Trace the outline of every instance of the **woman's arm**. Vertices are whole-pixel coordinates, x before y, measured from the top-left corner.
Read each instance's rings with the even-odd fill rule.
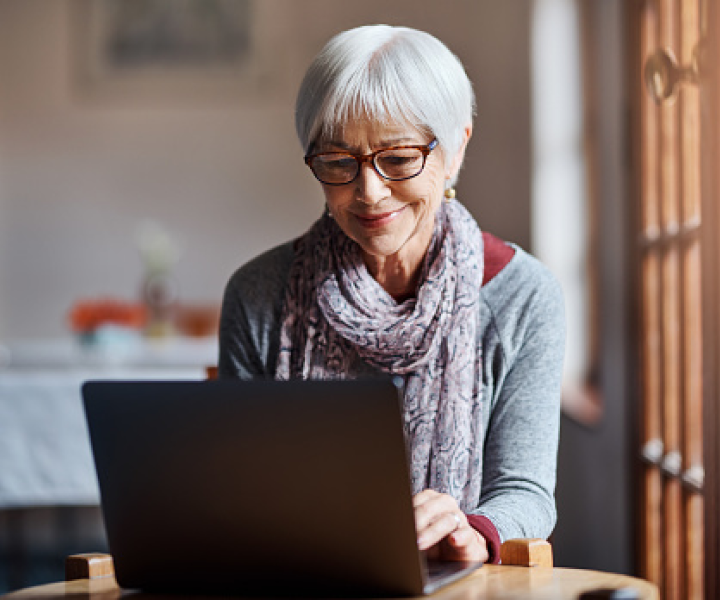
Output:
[[[482,492],[478,509],[472,513],[487,517],[497,529],[501,540],[520,537],[548,538],[555,524],[556,512],[554,496],[560,411],[560,396],[565,338],[565,328],[562,292],[555,278],[534,259],[525,255],[529,268],[522,274],[495,281],[490,285],[507,283],[504,290],[496,290],[495,299],[491,306],[500,342],[487,362],[503,365],[494,372],[491,414],[485,438],[485,445]]]
[[[219,337],[219,377],[234,377],[244,379],[256,377],[273,377],[278,350],[279,326],[288,272],[293,255],[292,243],[288,243],[271,250],[249,262],[236,271],[226,286],[223,301]]]
[[[487,310],[483,344],[485,377],[483,401],[488,411],[484,449],[483,486],[478,508],[463,516],[453,497],[427,489],[415,497],[417,527],[420,547],[448,559],[499,562],[501,542],[514,537],[548,537],[555,523],[554,489],[559,420],[560,387],[565,333],[562,293],[554,277],[538,261],[519,250],[518,255],[483,292]]]

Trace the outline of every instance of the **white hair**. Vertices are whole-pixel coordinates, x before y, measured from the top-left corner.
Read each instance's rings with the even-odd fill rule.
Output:
[[[471,83],[460,60],[440,41],[428,33],[409,28],[384,25],[368,25],[342,32],[331,39],[310,65],[301,84],[296,101],[296,131],[306,154],[317,141],[331,134],[353,119],[366,119],[385,124],[408,124],[437,138],[447,165],[462,147],[466,127],[471,126],[475,108],[475,99]]]

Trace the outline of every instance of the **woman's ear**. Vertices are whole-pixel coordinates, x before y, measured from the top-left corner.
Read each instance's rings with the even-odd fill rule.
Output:
[[[463,139],[459,149],[453,160],[448,166],[446,174],[446,179],[452,179],[458,172],[463,162],[466,147],[472,135],[472,125],[470,124],[465,127]]]

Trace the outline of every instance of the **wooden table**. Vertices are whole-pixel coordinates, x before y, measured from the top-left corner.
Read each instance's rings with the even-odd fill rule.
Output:
[[[597,588],[612,588],[631,587],[637,590],[642,600],[659,600],[658,588],[647,581],[631,577],[595,571],[563,568],[522,567],[493,565],[485,565],[472,575],[443,589],[430,597],[434,600],[576,600],[581,592]],[[69,582],[55,583],[29,588],[1,596],[2,600],[55,600],[81,598],[85,600],[113,600],[129,596],[142,597],[139,593],[119,589],[113,576],[91,580],[83,579]],[[161,596],[165,600],[169,600],[173,596]]]

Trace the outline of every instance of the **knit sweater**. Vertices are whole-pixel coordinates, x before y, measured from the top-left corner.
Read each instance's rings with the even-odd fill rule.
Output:
[[[487,522],[491,523],[496,543],[513,538],[548,538],[557,519],[554,497],[559,429],[560,392],[565,335],[563,297],[558,281],[540,262],[515,245],[515,253],[503,269],[481,288],[480,298],[483,369],[482,402],[488,403],[483,415],[484,438],[483,485],[476,509],[469,511],[470,523],[487,536]],[[274,377],[279,345],[281,317],[289,271],[294,255],[292,242],[288,242],[257,257],[238,269],[231,278],[225,290],[221,320],[219,376],[241,378]],[[370,366],[359,364],[357,371],[364,374],[377,374]]]

